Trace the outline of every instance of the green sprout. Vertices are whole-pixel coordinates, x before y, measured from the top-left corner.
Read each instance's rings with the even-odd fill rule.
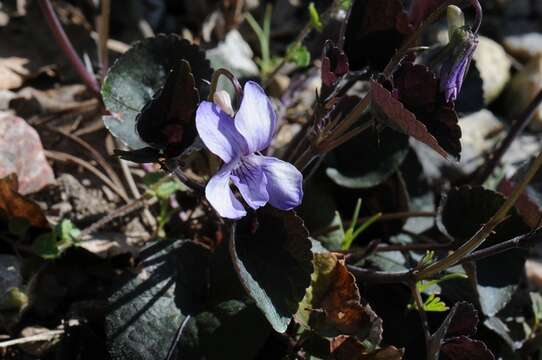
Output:
[[[359,220],[359,215],[362,203],[361,197],[357,202],[354,210],[354,214],[351,223],[349,227],[344,233],[344,238],[341,247],[341,249],[346,251],[349,250],[354,240],[364,231],[381,217],[381,213],[376,214],[371,217],[366,221],[360,225],[356,227]]]

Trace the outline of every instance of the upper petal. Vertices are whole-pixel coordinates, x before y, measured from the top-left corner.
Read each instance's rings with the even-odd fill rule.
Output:
[[[202,101],[199,106],[196,113],[196,126],[199,136],[210,151],[218,156],[225,162],[229,162],[237,157],[241,154],[246,152],[247,146],[245,141],[241,135],[237,130],[231,117],[221,110],[219,106],[207,101]]]
[[[249,206],[254,209],[264,206],[269,201],[269,195],[267,189],[267,179],[261,167],[255,158],[259,157],[255,155],[251,155],[241,159],[238,167],[232,171],[231,178],[234,183]]]
[[[249,153],[245,153],[245,155],[262,150],[270,145],[276,126],[276,117],[270,101],[262,88],[256,83],[252,81],[248,81],[244,87],[244,93],[241,105],[235,117],[235,126],[239,132],[244,138],[248,146]]]
[[[229,181],[231,173],[231,166],[225,165],[211,178],[206,187],[205,194],[208,201],[221,217],[233,219],[239,219],[246,215],[246,212],[243,206],[236,198],[230,188]]]
[[[296,167],[291,164],[272,157],[256,156],[255,157],[262,168],[267,179],[267,189],[269,196],[269,202],[272,206],[282,210],[290,210],[300,205],[303,197],[303,176]]]

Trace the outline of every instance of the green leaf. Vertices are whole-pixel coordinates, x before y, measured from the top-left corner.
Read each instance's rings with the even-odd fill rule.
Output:
[[[265,342],[270,333],[271,329],[263,315],[253,303],[248,303],[238,300],[230,300],[219,303],[211,309],[201,313],[191,319],[180,341],[179,359],[201,359],[203,355],[208,360],[234,359],[239,360],[251,360],[255,358],[258,352]]]
[[[310,53],[307,48],[299,43],[294,43],[289,46],[287,53],[287,59],[295,64],[299,67],[306,67],[310,65],[311,57]]]
[[[212,70],[202,51],[198,47],[175,35],[159,35],[136,43],[124,54],[117,60],[109,70],[102,86],[101,93],[105,106],[113,115],[104,117],[104,123],[111,133],[133,150],[144,148],[149,145],[144,143],[136,132],[136,117],[146,104],[164,83],[175,63],[182,59],[186,60],[190,63],[191,69],[198,86],[204,85],[202,79],[210,79]],[[206,94],[201,94],[203,98]]]
[[[311,275],[313,269],[312,262],[311,243],[302,221],[294,212],[286,212],[266,207],[251,216],[247,216],[232,227],[232,235],[230,245],[230,252],[234,261],[234,265],[243,286],[275,330],[282,333],[286,331],[292,316],[298,310],[298,304],[304,296],[306,288],[310,285]]]
[[[180,296],[179,292],[183,292],[183,298],[179,303],[191,309],[197,302],[201,300],[199,291],[192,292],[192,288],[185,286],[176,287],[177,277],[183,276],[177,273],[180,258],[179,253],[187,252],[192,255],[194,261],[198,260],[206,264],[205,253],[200,251],[194,251],[194,245],[187,242],[162,241],[153,244],[143,250],[138,260],[141,268],[138,274],[127,279],[122,283],[109,299],[110,311],[106,318],[106,331],[111,358],[133,360],[160,359],[165,358],[169,345],[173,339],[176,331],[189,314],[187,310],[177,308],[176,304]],[[194,279],[190,278],[185,284],[194,284]],[[184,275],[191,276],[195,274],[188,273]],[[188,301],[191,297],[192,302]]]
[[[303,201],[298,211],[310,233],[328,249],[332,251],[340,250],[342,242],[344,241],[344,232],[341,217],[337,210],[337,206],[335,200],[331,194],[329,187],[325,183],[321,183],[317,181],[311,181],[305,185]]]
[[[64,247],[70,246],[73,242],[73,239],[77,238],[80,234],[80,230],[68,219],[64,219],[56,226],[55,230],[58,240],[62,245]]]
[[[378,134],[371,131],[366,131],[335,150],[329,159],[329,166],[326,171],[327,176],[338,185],[348,188],[355,189],[371,188],[380,184],[391,176],[396,171],[406,158],[409,150],[409,137],[388,128],[386,128]]]
[[[32,248],[35,253],[45,259],[53,259],[59,256],[61,252],[60,251],[57,245],[57,241],[54,233],[46,233],[48,234],[43,234],[36,238],[32,244]]]
[[[317,31],[321,32],[323,29],[323,25],[318,12],[313,2],[311,2],[308,7],[309,12],[310,16],[310,20],[311,24]]]

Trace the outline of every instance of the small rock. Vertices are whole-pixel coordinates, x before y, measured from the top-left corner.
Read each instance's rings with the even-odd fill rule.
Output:
[[[531,61],[517,74],[513,78],[510,82],[506,90],[504,100],[504,108],[508,116],[513,119],[520,115],[527,107],[537,94],[542,88],[542,55],[536,57]],[[542,130],[542,106],[537,109],[530,125],[530,129],[537,131]]]
[[[494,101],[501,93],[510,79],[510,71],[512,64],[510,59],[502,46],[496,42],[484,36],[480,36],[478,47],[473,57],[476,63],[477,68],[483,81],[484,99],[487,105]]]
[[[507,36],[503,42],[504,46],[509,53],[518,58],[524,60],[528,61],[537,56],[542,55],[542,33],[536,32],[532,32],[524,34]]]
[[[463,171],[470,172],[474,170],[483,163],[484,159],[483,154],[491,150],[495,145],[495,143],[499,140],[491,136],[503,127],[502,122],[490,111],[485,109],[468,116],[461,118],[459,122],[462,132],[462,137],[461,141],[463,149],[461,159],[459,166]]]

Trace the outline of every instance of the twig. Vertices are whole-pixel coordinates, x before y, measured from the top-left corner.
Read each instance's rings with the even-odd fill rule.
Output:
[[[430,359],[429,352],[430,347],[431,335],[427,315],[423,306],[423,303],[421,295],[416,285],[415,281],[410,283],[410,287],[420,318],[424,334],[426,349],[428,353],[427,359]]]
[[[139,209],[147,204],[147,202],[153,198],[150,194],[146,194],[117,209],[81,231],[79,235],[76,240],[81,240],[95,232],[116,219],[124,216],[130,213]]]
[[[422,279],[429,278],[438,273],[458,263],[481,245],[489,236],[493,231],[506,217],[511,208],[515,205],[516,201],[542,166],[542,151],[531,165],[527,173],[521,181],[515,187],[512,193],[497,212],[474,236],[446,258],[442,259],[415,273],[416,278],[420,280]]]
[[[111,179],[123,192],[127,196],[126,190],[125,190],[123,185],[116,173],[106,160],[102,156],[97,150],[85,141],[78,136],[72,134],[45,124],[45,129],[49,131],[54,132],[63,136],[76,143],[82,147],[90,153]]]
[[[128,203],[129,199],[124,192],[105,175],[99,170],[86,161],[70,154],[58,151],[44,150],[46,157],[50,158],[57,161],[66,162],[72,162],[77,164],[81,166],[91,172],[103,182],[110,188],[126,202]]]
[[[108,50],[109,29],[110,15],[110,0],[101,0],[101,13],[98,19],[98,27],[97,25],[99,35],[98,40],[98,56],[100,64],[100,74],[102,79],[104,78],[108,68],[109,57]]]
[[[187,315],[179,326],[171,343],[168,350],[165,360],[172,360],[176,354],[177,346],[180,340],[182,334],[187,325],[191,318],[191,315]],[[176,358],[180,358],[179,354]]]
[[[56,41],[75,70],[83,82],[96,97],[100,98],[100,92],[98,83],[94,77],[88,72],[82,61],[77,54],[72,44],[68,38],[51,4],[50,0],[38,0],[40,6],[50,29],[51,30]]]
[[[129,50],[130,46],[127,44],[123,42],[113,39],[108,39],[107,42],[107,46],[109,50],[117,53],[122,54]],[[99,41],[99,35],[97,32],[93,31],[90,34],[91,38],[97,42]]]
[[[6,348],[15,345],[33,342],[44,341],[48,341],[56,336],[64,334],[65,330],[49,330],[49,331],[30,336],[6,341],[0,342],[0,348]]]
[[[542,88],[530,103],[520,117],[515,121],[507,135],[499,147],[493,154],[487,163],[483,167],[479,175],[475,175],[474,184],[483,184],[494,171],[499,164],[502,158],[516,138],[521,134],[528,125],[533,117],[536,111],[542,102]]]

